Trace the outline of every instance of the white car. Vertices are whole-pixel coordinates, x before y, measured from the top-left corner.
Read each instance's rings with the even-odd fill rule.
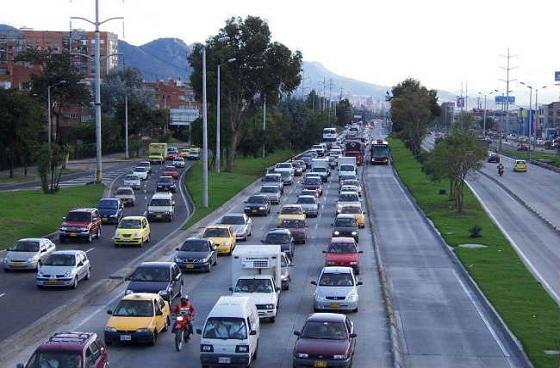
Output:
[[[4,267],[5,271],[16,270],[33,270],[37,269],[39,261],[44,259],[56,250],[55,244],[50,240],[46,238],[26,238],[18,240],[13,246],[8,248],[4,261]]]
[[[358,286],[363,283],[356,280],[352,267],[327,266],[322,269],[318,282],[312,281],[311,283],[316,286],[314,293],[314,311],[317,312],[328,310],[339,311],[348,311],[357,312],[359,301]]]
[[[141,180],[139,177],[133,174],[129,174],[125,176],[123,183],[124,186],[132,187],[134,189],[140,189],[142,185]]]
[[[52,253],[42,261],[39,264],[36,277],[36,284],[39,288],[50,287],[66,287],[77,288],[79,280],[89,280],[91,269],[90,262],[85,251],[77,250],[65,250],[63,251],[56,251]]]
[[[359,194],[360,194],[359,189],[357,186],[353,185],[345,184],[346,185],[342,185],[339,192],[356,192]]]
[[[178,156],[176,157],[175,157],[172,163],[176,168],[184,168],[185,166],[185,161],[183,157]]]
[[[218,224],[231,225],[236,235],[236,239],[241,240],[245,240],[252,235],[252,220],[246,214],[242,213],[230,213],[223,216]]]
[[[135,202],[135,195],[132,187],[128,186],[121,186],[119,187],[118,187],[114,194],[114,197],[120,199],[124,206],[134,206]]]
[[[340,184],[342,185],[340,186],[344,186],[348,185],[356,187],[359,195],[362,196],[362,187],[359,180],[355,179],[345,179],[347,180],[342,180]]]
[[[359,194],[356,192],[341,192],[339,196],[339,198],[336,204],[336,214],[340,213],[342,207],[346,205],[361,205]]]
[[[134,168],[132,174],[136,175],[138,177],[142,180],[147,180],[148,176],[148,168],[147,168],[143,166],[138,166]]]
[[[284,163],[280,163],[276,164],[275,169],[274,167],[274,172],[280,173],[283,172],[289,172],[293,177],[295,170],[291,162],[282,162]]]
[[[152,168],[151,163],[150,161],[140,161],[137,166],[146,167],[148,169],[148,173],[150,173],[152,172]]]

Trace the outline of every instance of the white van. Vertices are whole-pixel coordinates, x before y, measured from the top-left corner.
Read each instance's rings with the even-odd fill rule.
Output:
[[[147,212],[147,217],[150,222],[158,220],[166,220],[170,222],[173,221],[175,214],[175,202],[173,196],[170,192],[156,192],[152,197],[148,205]]]
[[[200,359],[203,367],[218,365],[227,365],[249,367],[257,355],[258,340],[260,335],[260,328],[259,319],[256,307],[251,298],[246,296],[221,296],[207,316],[203,329],[197,329],[196,333],[201,335],[200,346]]]

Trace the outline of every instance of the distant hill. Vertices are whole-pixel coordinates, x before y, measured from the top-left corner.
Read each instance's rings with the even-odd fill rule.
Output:
[[[4,24],[0,24],[0,31],[6,31],[13,30],[17,30],[17,28]]]

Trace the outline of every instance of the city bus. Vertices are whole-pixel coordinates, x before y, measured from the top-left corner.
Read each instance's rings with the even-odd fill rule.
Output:
[[[381,139],[378,139],[372,143],[370,150],[370,164],[374,165],[375,164],[381,164],[385,165],[389,164],[389,160],[390,150],[388,142]]]

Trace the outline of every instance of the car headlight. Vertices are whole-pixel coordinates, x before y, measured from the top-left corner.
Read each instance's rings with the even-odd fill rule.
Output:
[[[113,327],[105,327],[105,332],[117,332],[117,329]]]
[[[125,295],[133,294],[135,292],[132,290],[128,289],[125,291]]]
[[[273,309],[274,307],[274,305],[272,304],[266,304],[265,307],[267,309]]]
[[[213,346],[214,345],[206,344],[201,344],[200,347],[200,351],[203,352],[212,352],[214,351]]]
[[[108,216],[110,217],[117,217],[117,214],[112,214],[110,215]]]
[[[266,208],[261,206],[260,208],[259,206],[259,210],[265,210]]]
[[[249,351],[249,346],[247,345],[236,345],[235,353],[248,353]]]
[[[64,275],[64,277],[71,277],[73,273],[71,272],[73,271],[67,271]]]
[[[137,237],[141,237],[141,233],[139,232],[136,233],[132,236]]]
[[[340,235],[340,232],[338,231],[334,231],[334,235]]]
[[[148,333],[150,330],[147,328],[140,328],[135,331],[138,333]]]
[[[162,296],[166,296],[168,295],[168,291],[166,290],[160,290],[159,292],[158,290],[158,295]]]
[[[179,321],[183,321],[184,317],[182,316],[177,316],[176,319],[176,321],[181,322]]]
[[[333,355],[333,359],[337,360],[341,360],[346,359],[346,355],[336,354],[337,355]]]
[[[179,257],[175,257],[174,260],[176,262],[181,262],[184,260]]]
[[[169,211],[165,211],[165,215],[169,215],[172,213]]]
[[[346,299],[351,300],[356,300],[358,298],[358,294],[354,293],[350,294],[346,297]]]
[[[245,210],[251,210],[251,208],[249,207],[245,207]]]
[[[297,356],[299,358],[307,358],[310,356],[306,353],[298,353]]]
[[[61,229],[58,230],[63,231],[68,231],[68,227],[63,227],[65,226],[59,228]]]

